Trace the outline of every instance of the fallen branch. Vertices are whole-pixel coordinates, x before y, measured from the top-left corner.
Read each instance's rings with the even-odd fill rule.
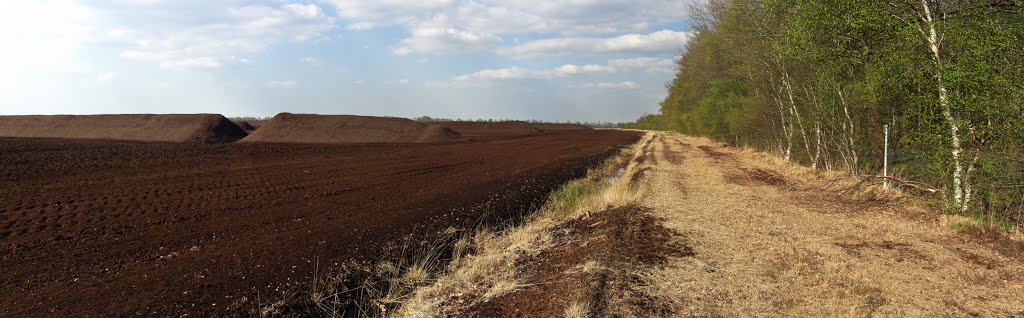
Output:
[[[919,182],[909,181],[904,180],[891,176],[868,176],[870,177],[879,178],[893,181],[905,186],[927,192],[932,193],[936,193],[940,191],[939,189],[931,188],[924,184]]]
[[[1013,184],[1011,185],[999,185],[993,186],[996,188],[1017,188],[1024,187],[1024,184]]]

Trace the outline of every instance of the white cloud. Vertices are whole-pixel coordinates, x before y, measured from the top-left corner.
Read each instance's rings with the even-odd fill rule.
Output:
[[[637,58],[621,59],[609,60],[609,66],[616,69],[642,69],[650,73],[656,73],[671,74],[675,73],[676,64],[674,60],[649,57],[641,57]]]
[[[494,35],[482,33],[478,33],[452,28],[444,28],[426,27],[412,30],[411,37],[402,40],[397,46],[392,49],[393,54],[398,55],[406,55],[416,53],[466,53],[480,51],[492,48],[502,42],[501,38]]]
[[[96,10],[73,2],[61,1],[0,1],[0,38],[3,42],[0,51],[0,73],[12,73],[17,69],[33,69],[53,67],[61,67],[89,41],[96,29],[92,25],[97,15]]]
[[[599,73],[614,73],[619,71],[619,70],[608,65],[599,65],[595,64],[581,65],[566,64],[552,70],[552,74],[556,76],[566,76],[582,74]]]
[[[94,73],[98,70],[95,64],[89,63],[73,63],[68,65],[67,64],[65,71],[72,74],[81,74]]]
[[[606,54],[672,54],[681,49],[691,36],[690,32],[662,30],[648,34],[629,34],[611,38],[558,38],[537,40],[510,47],[504,47],[497,50],[498,55],[513,58],[534,58],[552,56],[572,56]]]
[[[405,85],[409,83],[409,80],[407,79],[400,79],[399,82],[399,84]]]
[[[366,84],[366,81],[364,80],[356,80],[351,83],[358,85],[362,85]]]
[[[63,71],[68,75],[78,79],[82,83],[96,83],[105,84],[113,82],[118,77],[116,72],[102,70],[94,64],[90,63],[70,63],[72,64],[65,65]]]
[[[427,12],[449,6],[456,1],[450,0],[376,0],[372,1],[360,0],[330,0],[337,10],[338,15],[354,21],[349,25],[349,29],[367,29],[379,26],[394,25],[414,18]]]
[[[398,25],[407,26],[432,21],[434,26],[458,28],[477,33],[499,34],[552,33],[567,35],[590,34],[610,34],[642,31],[655,24],[675,22],[684,19],[688,13],[688,4],[704,0],[551,0],[538,2],[534,0],[380,0],[376,1],[354,0],[330,0],[342,17],[349,21],[348,28],[361,30]]]
[[[116,76],[116,74],[112,72],[103,72],[105,73],[101,73],[96,76],[95,80],[100,83],[108,83],[114,80]]]
[[[324,17],[325,15],[321,8],[313,4],[305,4],[291,3],[289,4],[285,4],[282,8],[287,11],[292,13],[298,16],[311,19],[316,19]]]
[[[252,60],[235,56],[204,56],[190,57],[186,55],[181,55],[174,52],[147,52],[143,51],[127,50],[120,54],[121,58],[133,60],[158,62],[160,67],[169,69],[188,68],[204,68],[208,69],[219,68],[227,64],[252,64]]]
[[[291,88],[297,85],[297,82],[293,80],[278,80],[274,81],[269,81],[264,84],[269,87],[284,88]]]
[[[627,81],[626,82],[612,83],[607,82],[591,83],[587,83],[579,86],[585,88],[608,89],[634,89],[638,87],[638,86],[635,82]]]
[[[129,39],[140,36],[140,32],[136,30],[128,28],[116,28],[106,32],[106,36],[112,39],[118,40]]]
[[[687,0],[553,0],[540,2],[529,0],[511,0],[501,1],[493,0],[486,3],[499,15],[503,12],[492,8],[501,7],[539,17],[538,22],[533,22],[534,28],[525,28],[531,32],[554,33],[568,35],[607,34],[641,32],[655,24],[677,22],[687,17],[689,8],[688,4],[699,1]],[[516,17],[520,21],[526,20],[521,17]],[[497,18],[490,21],[503,21]]]
[[[454,77],[451,81],[458,82],[471,82],[486,81],[507,80],[530,79],[541,79],[551,77],[551,72],[546,70],[532,70],[519,67],[511,67],[513,68],[491,69],[486,69],[470,74],[462,75]]]
[[[318,58],[312,57],[304,57],[300,59],[299,58],[299,62],[310,66],[321,66],[325,64],[326,63],[322,60]]]
[[[224,64],[220,59],[211,57],[186,57],[188,58],[174,59],[168,59],[161,61],[160,66],[166,68],[219,68]]]
[[[609,60],[607,64],[588,64],[584,65],[568,64],[550,69],[530,69],[518,67],[495,69],[487,69],[472,73],[454,77],[451,81],[456,82],[472,82],[533,79],[548,79],[589,74],[613,74],[641,70],[652,73],[661,72],[660,68],[668,68],[669,73],[673,71],[674,62],[668,59],[646,58],[634,58],[632,59],[621,59]]]
[[[598,40],[610,36],[628,34],[618,38],[619,43],[611,42],[605,52],[629,49],[629,41],[658,41],[637,37],[671,35],[659,33],[651,35],[638,34],[659,25],[686,20],[690,4],[706,0],[550,0],[546,1],[524,0],[381,0],[376,1],[354,0],[329,0],[344,20],[348,30],[366,30],[384,27],[405,27],[410,35],[391,48],[395,55],[431,53],[461,53],[495,49],[506,35],[517,40],[512,43],[518,43],[518,35],[535,34],[558,35],[560,41]],[[638,45],[647,48],[645,52],[653,51],[663,52],[667,49],[650,48],[645,42]],[[676,51],[682,45],[677,43],[667,50]],[[519,55],[513,51],[507,54]]]
[[[359,31],[364,30],[369,30],[374,28],[375,27],[373,23],[367,22],[357,22],[346,26],[346,29],[351,30]]]
[[[138,23],[139,29],[117,28],[109,33],[111,41],[118,41],[129,46],[119,55],[126,59],[154,62],[166,68],[185,67],[216,68],[228,64],[250,64],[251,61],[238,55],[256,53],[276,44],[309,42],[325,39],[327,32],[334,28],[334,19],[326,15],[321,8],[313,4],[288,3],[276,5],[251,5],[223,8],[212,17],[199,13],[168,19],[164,18],[150,23]],[[177,14],[191,11],[176,10]],[[153,6],[173,5],[160,3]]]
[[[463,88],[478,87],[482,86],[482,82],[469,82],[447,81],[428,81],[424,83],[424,87],[431,88]]]

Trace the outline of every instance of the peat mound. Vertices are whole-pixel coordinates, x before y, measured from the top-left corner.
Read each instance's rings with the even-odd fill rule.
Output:
[[[463,139],[463,136],[457,132],[446,126],[438,125],[428,125],[422,134],[418,137],[417,142],[431,142],[451,140],[459,140]]]
[[[258,129],[265,124],[269,120],[249,120],[247,121],[254,129]]]
[[[233,122],[218,114],[116,114],[112,115],[34,115],[0,116],[0,137],[122,140],[156,142],[193,142],[216,143],[234,142],[243,138],[247,135],[245,131]]]
[[[437,124],[446,126],[465,137],[493,137],[516,136],[524,136],[542,134],[542,130],[529,123],[522,121],[477,122],[465,121],[452,121],[448,122],[438,122]]]
[[[443,126],[429,125],[403,118],[397,118],[343,115],[323,115],[280,113],[260,127],[241,142],[305,143],[427,143],[463,140],[462,136],[456,132]]]
[[[235,121],[235,122],[239,127],[247,132],[251,132],[255,130],[256,128],[251,124],[247,121],[241,120],[237,120],[239,121]]]
[[[536,123],[532,125],[546,132],[553,131],[571,131],[592,130],[593,128],[580,124],[556,123]]]

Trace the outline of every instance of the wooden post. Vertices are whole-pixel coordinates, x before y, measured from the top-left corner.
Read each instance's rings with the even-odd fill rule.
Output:
[[[889,189],[889,179],[887,179],[889,177],[888,172],[889,146],[889,126],[887,123],[884,127],[885,136],[884,149],[883,172],[883,177],[887,177],[884,180],[883,185],[884,189]]]

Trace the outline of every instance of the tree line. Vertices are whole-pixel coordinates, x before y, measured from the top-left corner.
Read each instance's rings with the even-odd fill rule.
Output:
[[[848,171],[851,175],[879,175],[885,154],[885,127],[890,131],[889,163],[899,177],[938,189],[936,202],[947,211],[981,217],[1008,227],[1024,222],[1024,50],[1024,0],[711,0],[692,9],[691,21],[696,33],[678,58],[676,77],[666,85],[667,93],[658,114],[645,115],[629,126],[636,128],[673,130],[776,153],[781,157],[819,169]]]

